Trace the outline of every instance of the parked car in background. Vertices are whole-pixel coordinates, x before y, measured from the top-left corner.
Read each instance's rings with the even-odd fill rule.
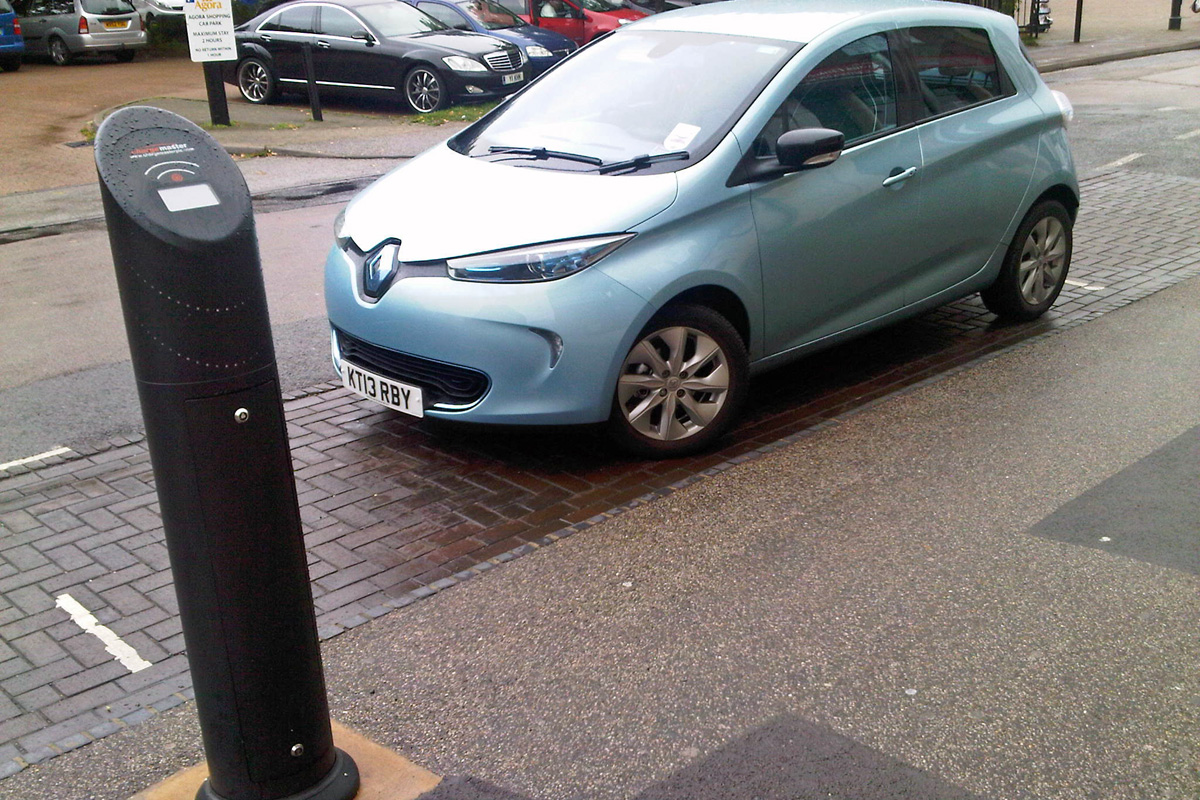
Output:
[[[154,22],[156,18],[161,19],[177,18],[182,20],[184,13],[183,0],[131,0],[134,6],[142,16],[147,28]]]
[[[146,46],[147,40],[140,16],[129,0],[16,0],[14,5],[28,54],[48,55],[55,64],[65,66],[81,55],[112,54],[119,62],[131,61],[138,51]]]
[[[628,23],[647,16],[644,12],[632,8],[618,0],[506,0],[503,4],[523,20],[532,24],[555,32],[581,45],[585,44]]]
[[[538,76],[577,49],[577,45],[569,39],[550,30],[530,25],[493,0],[407,0],[410,4],[455,30],[464,30],[491,35],[520,47],[531,64],[533,77]]]
[[[244,98],[253,103],[269,103],[285,90],[306,91],[306,81],[303,48],[312,48],[315,79],[321,90],[402,99],[417,113],[429,113],[455,102],[497,99],[518,90],[530,80],[530,69],[523,51],[515,45],[478,33],[455,30],[400,0],[301,0],[280,5],[235,28],[239,59],[236,63],[226,62],[225,81],[236,84]]]
[[[15,71],[19,69],[25,48],[20,26],[13,9],[8,0],[0,0],[0,71]]]
[[[538,425],[606,422],[614,438],[636,453],[672,457],[707,447],[730,427],[747,392],[750,375],[976,292],[990,311],[1011,320],[1034,320],[1054,304],[1068,273],[1079,190],[1066,133],[1070,101],[1049,89],[1024,55],[1014,19],[981,8],[929,0],[810,0],[737,0],[651,16],[582,50],[481,120],[376,182],[350,202],[337,223],[326,265],[325,291],[335,365],[348,389],[403,413],[466,422]],[[464,226],[460,212],[474,202],[487,209]]]

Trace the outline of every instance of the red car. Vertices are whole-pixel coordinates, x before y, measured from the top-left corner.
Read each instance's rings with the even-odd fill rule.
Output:
[[[582,45],[629,22],[646,17],[645,13],[628,7],[612,0],[502,0],[505,7],[527,22],[556,32]]]

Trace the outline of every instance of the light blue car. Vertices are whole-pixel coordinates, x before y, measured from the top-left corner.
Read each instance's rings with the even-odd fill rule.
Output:
[[[469,422],[538,425],[606,422],[618,442],[638,453],[660,457],[686,454],[711,445],[733,422],[752,374],[975,292],[998,316],[1029,321],[1051,308],[1067,277],[1079,192],[1065,129],[1073,110],[1065,97],[1048,89],[1023,51],[1013,19],[980,8],[929,0],[737,0],[642,19],[585,48],[460,134],[379,180],[353,200],[340,218],[326,266],[326,294],[335,365],[348,389],[403,413]]]

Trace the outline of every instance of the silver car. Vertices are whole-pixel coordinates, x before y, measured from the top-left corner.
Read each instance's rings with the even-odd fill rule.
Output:
[[[147,39],[139,14],[129,0],[21,0],[14,4],[25,41],[27,55],[48,55],[55,64],[67,65],[77,56],[85,54],[112,53],[120,63],[132,60],[138,50],[146,46]]]

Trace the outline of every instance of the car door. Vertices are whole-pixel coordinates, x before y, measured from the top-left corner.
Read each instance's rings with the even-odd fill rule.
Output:
[[[898,130],[896,77],[888,37],[880,32],[849,43],[819,62],[795,87],[751,146],[751,158],[773,158],[776,138],[787,130],[818,127],[839,130],[846,138],[841,158],[828,166],[793,173],[753,186],[750,199],[760,245],[764,302],[765,343],[768,355],[783,352],[862,324],[901,308],[905,303],[905,287],[919,266],[917,256],[921,153],[916,129]]]
[[[315,39],[314,62],[317,80],[324,86],[361,91],[392,91],[398,87],[403,73],[403,67],[395,56],[387,53],[379,44],[362,38],[354,39],[354,35],[368,32],[367,24],[345,9],[330,5],[321,5],[317,23],[317,35]]]
[[[28,53],[45,54],[47,46],[46,39],[55,15],[61,13],[61,9],[65,4],[73,12],[73,5],[67,0],[28,0],[16,6],[17,13],[21,21],[22,33]]]
[[[1032,178],[1038,150],[1040,109],[1019,93],[1001,68],[986,31],[980,29],[930,26],[897,30],[900,48],[908,49],[904,60],[915,74],[916,103],[923,160],[923,204],[919,226],[928,235],[923,239],[928,264],[911,287],[910,301],[917,302],[966,281],[986,266],[1021,207]]]
[[[553,31],[570,39],[580,45],[585,44],[585,19],[582,10],[565,0],[530,0],[533,17],[533,24]]]
[[[279,80],[286,84],[306,83],[306,78],[303,51],[304,44],[312,45],[315,40],[315,19],[316,5],[303,4],[286,7],[258,27],[257,32],[260,41],[271,55]]]

